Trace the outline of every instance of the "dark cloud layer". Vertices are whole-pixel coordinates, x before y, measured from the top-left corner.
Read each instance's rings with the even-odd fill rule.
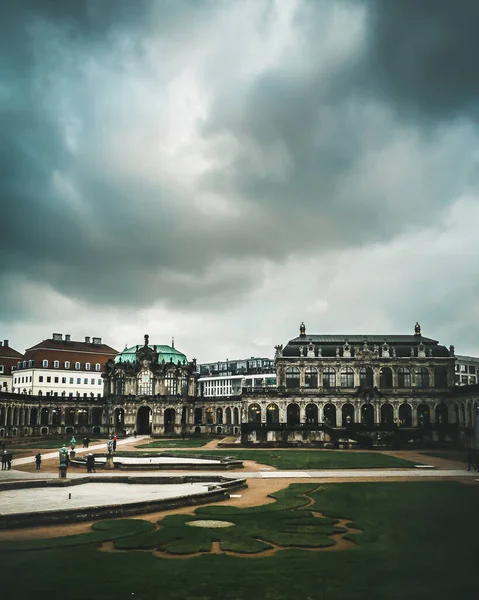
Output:
[[[0,238],[0,282],[20,273],[32,282],[45,283],[65,295],[102,304],[148,305],[159,299],[172,304],[217,305],[257,285],[263,260],[281,262],[296,254],[364,246],[392,239],[412,226],[423,226],[442,213],[467,186],[472,166],[461,158],[471,147],[471,135],[452,127],[459,117],[474,117],[478,80],[473,67],[478,43],[474,25],[479,8],[475,2],[415,2],[411,0],[356,2],[305,2],[294,19],[296,60],[287,55],[246,76],[223,55],[221,29],[228,2],[57,2],[45,0],[11,4],[0,26],[0,126],[0,195],[2,199],[2,234]],[[182,185],[182,174],[170,178],[156,123],[170,119],[165,104],[170,82],[193,66],[205,96],[205,113],[196,125],[197,145],[205,144],[211,163],[190,187]],[[351,11],[350,34],[336,24],[336,10]],[[267,32],[275,11],[266,11],[251,28]],[[425,117],[431,124],[427,132],[421,128]],[[365,24],[365,32],[357,31],[361,17]],[[158,153],[158,165],[146,167]]]

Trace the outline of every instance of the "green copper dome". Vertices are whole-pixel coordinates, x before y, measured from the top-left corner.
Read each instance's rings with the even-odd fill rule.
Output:
[[[187,362],[187,357],[182,353],[175,349],[174,347],[166,345],[153,345],[149,344],[148,347],[158,353],[158,363],[162,363],[163,359],[167,363],[171,361],[175,364]],[[126,348],[115,357],[115,363],[124,362],[136,362],[137,358],[137,351],[144,347],[144,345],[138,345],[130,348]]]

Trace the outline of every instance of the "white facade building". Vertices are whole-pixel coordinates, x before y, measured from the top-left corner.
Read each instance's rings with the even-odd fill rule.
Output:
[[[477,384],[479,381],[479,358],[461,355],[456,355],[455,374],[455,384],[460,386]]]

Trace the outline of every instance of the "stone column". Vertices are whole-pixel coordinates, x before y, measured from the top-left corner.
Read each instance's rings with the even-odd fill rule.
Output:
[[[355,388],[359,387],[360,383],[360,379],[359,368],[357,367],[353,367],[354,373],[354,386]]]
[[[391,367],[392,373],[392,382],[393,388],[397,388],[398,386],[398,380],[397,367]]]

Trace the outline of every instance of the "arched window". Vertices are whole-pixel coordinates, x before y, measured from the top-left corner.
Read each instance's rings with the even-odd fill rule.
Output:
[[[424,404],[420,404],[417,408],[418,418],[418,422],[420,426],[425,426],[430,424],[430,410],[428,405]]]
[[[411,386],[411,373],[409,369],[405,367],[399,367],[397,372],[398,378],[398,387],[401,388],[410,388]]]
[[[268,424],[279,423],[279,409],[277,405],[273,403],[267,406],[266,413],[266,421]]]
[[[231,408],[229,407],[227,407],[225,411],[225,415],[226,423],[227,425],[231,425],[232,421],[231,412]]]
[[[305,372],[305,387],[307,388],[311,388],[316,389],[318,386],[318,372],[316,368],[314,367],[306,367]]]
[[[166,394],[172,395],[176,395],[177,393],[177,382],[176,377],[174,372],[170,371],[168,371],[166,375],[165,380]]]
[[[216,413],[216,423],[221,425],[222,423],[223,425],[223,409],[221,408],[217,408]]]
[[[43,360],[42,362],[42,366],[45,368],[49,367],[48,366],[48,360]],[[20,366],[20,363],[19,364]]]
[[[335,427],[336,425],[336,408],[332,403],[328,403],[324,406],[323,411],[323,419],[325,424],[331,427]]]
[[[299,388],[300,384],[300,373],[299,368],[295,367],[290,367],[286,369],[286,387],[289,389],[295,389]]]
[[[96,363],[95,365],[95,369],[96,371],[100,371],[101,370],[101,366],[100,363]]]
[[[436,423],[441,424],[447,424],[448,422],[448,411],[447,406],[443,403],[441,403],[436,406],[435,414],[436,418]]]
[[[367,403],[361,407],[361,419],[362,423],[369,427],[373,425],[374,423],[374,408],[371,404]]]
[[[299,406],[295,403],[294,403],[287,405],[287,424],[292,426],[297,425],[300,423],[300,410]]]
[[[76,370],[80,370],[80,362],[75,362],[75,368]]]
[[[123,377],[119,377],[119,378],[115,380],[114,384],[115,392],[116,395],[124,395],[125,393],[125,378]]]
[[[393,386],[392,370],[388,367],[382,367],[380,371],[380,388],[383,389],[391,389]]]
[[[53,364],[54,368],[59,368],[59,361],[57,360],[55,360]]]
[[[201,408],[196,408],[194,414],[194,424],[197,425],[201,425],[202,421],[202,415],[203,413]]]
[[[180,379],[180,390],[181,395],[188,395],[188,380],[187,376],[183,374]]]
[[[212,407],[208,407],[206,410],[206,422],[209,426],[210,425],[214,423],[214,410]]]
[[[372,388],[373,386],[373,371],[371,367],[361,367],[360,370],[359,374],[360,378],[360,383],[361,387],[368,388]]]
[[[317,424],[318,422],[318,408],[315,404],[311,403],[306,406],[305,413],[306,419],[306,423],[311,424]]]
[[[381,423],[383,424],[387,424],[392,425],[394,421],[393,410],[392,404],[386,403],[381,406],[380,412],[381,418]]]
[[[64,365],[65,369],[70,369],[70,361],[65,361]]]
[[[152,395],[153,374],[148,369],[147,371],[143,371],[139,374],[138,379],[138,395]]]
[[[415,376],[416,374],[416,387],[422,389],[428,388],[429,386],[429,373],[427,368],[425,367],[421,367],[416,370]]]
[[[354,423],[354,409],[353,405],[349,403],[345,403],[342,407],[342,425],[345,426]]]
[[[399,407],[399,423],[400,427],[412,427],[412,411],[411,406],[407,403],[402,403]]]
[[[85,365],[85,369],[88,370],[90,370],[91,366],[91,365],[88,361]]]
[[[341,370],[341,387],[348,388],[353,388],[354,386],[354,370],[350,367],[346,367]]]
[[[261,423],[261,409],[259,405],[257,404],[251,404],[248,409],[248,422],[251,423]]]
[[[326,367],[323,371],[323,387],[326,388],[332,388],[336,387],[336,372],[334,368],[330,367]]]

